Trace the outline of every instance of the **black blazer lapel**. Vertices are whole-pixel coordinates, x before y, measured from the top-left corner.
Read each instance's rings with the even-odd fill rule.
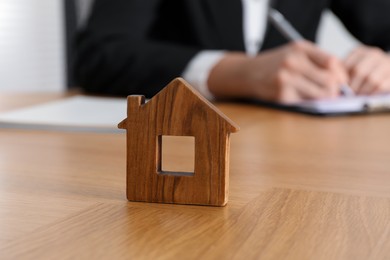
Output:
[[[230,50],[245,50],[243,36],[242,9],[241,0],[205,0],[206,4],[210,8],[210,12],[215,21],[214,21],[218,35],[217,36],[221,42],[221,46],[225,49]]]
[[[274,26],[267,22],[267,26],[262,47],[261,50],[265,50],[273,48],[277,46],[285,44],[288,42],[274,27]],[[283,6],[283,0],[270,0],[270,6],[271,8],[275,8],[276,10],[280,10],[281,6]]]

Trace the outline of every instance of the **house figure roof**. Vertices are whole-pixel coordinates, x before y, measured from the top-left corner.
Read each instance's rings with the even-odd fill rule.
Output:
[[[128,105],[128,115],[132,113],[132,106],[143,106],[145,109],[149,107],[157,107],[157,113],[161,113],[166,103],[177,104],[177,106],[172,107],[176,110],[169,111],[172,116],[179,110],[186,109],[191,109],[196,111],[189,111],[192,113],[197,113],[196,109],[203,105],[202,110],[207,109],[212,113],[215,113],[220,119],[226,123],[227,129],[230,133],[234,133],[239,130],[239,126],[232,121],[209,101],[191,86],[182,78],[177,78],[172,81],[149,101],[145,103],[145,97],[137,95],[132,95],[128,97],[128,103],[133,105]],[[118,124],[118,127],[122,129],[126,129],[127,118]],[[188,103],[192,103],[190,107]],[[178,114],[183,114],[182,111]],[[168,111],[164,111],[165,114]]]

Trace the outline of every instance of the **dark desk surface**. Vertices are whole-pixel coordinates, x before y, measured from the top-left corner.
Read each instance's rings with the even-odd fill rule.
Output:
[[[230,170],[230,199],[226,208],[154,204],[128,202],[125,197],[125,134],[70,133],[0,129],[0,259],[95,259],[99,258],[116,259],[352,259],[389,259],[390,253],[390,114],[329,118],[319,118],[239,104],[216,104],[219,108],[241,127],[240,133],[232,134]],[[9,95],[0,95],[0,110],[4,110],[58,98],[56,95]]]

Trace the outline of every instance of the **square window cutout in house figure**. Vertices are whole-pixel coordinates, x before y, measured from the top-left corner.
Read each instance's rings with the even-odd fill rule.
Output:
[[[193,176],[195,167],[195,137],[191,136],[175,136],[161,135],[157,137],[158,147],[158,171],[157,169],[158,174],[163,174],[179,176]]]

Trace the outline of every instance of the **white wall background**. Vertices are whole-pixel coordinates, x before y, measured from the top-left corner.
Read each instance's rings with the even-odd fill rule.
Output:
[[[0,0],[0,91],[24,92],[43,91],[58,92],[66,89],[65,40],[64,21],[63,0]],[[358,42],[349,35],[334,15],[329,12],[325,12],[318,36],[320,47],[340,57],[345,56]],[[88,14],[90,6],[93,0],[75,0],[78,11],[79,26],[83,24]]]
[[[62,0],[0,0],[0,91],[14,92],[27,91],[25,92],[38,91],[61,91],[65,89],[66,82],[65,75],[65,56],[64,51],[65,47],[64,34],[64,23],[63,4]]]

